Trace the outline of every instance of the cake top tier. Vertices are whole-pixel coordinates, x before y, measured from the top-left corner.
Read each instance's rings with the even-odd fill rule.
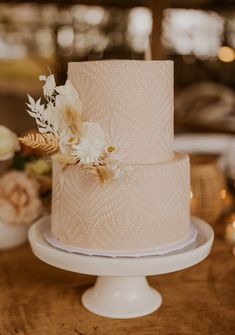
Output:
[[[107,61],[77,62],[68,63],[68,77],[74,86],[78,91],[83,104],[83,120],[91,122],[96,122],[100,124],[104,130],[108,141],[112,144],[117,147],[126,164],[152,164],[168,160],[172,158],[173,142],[173,61],[146,61],[124,60],[109,60]]]

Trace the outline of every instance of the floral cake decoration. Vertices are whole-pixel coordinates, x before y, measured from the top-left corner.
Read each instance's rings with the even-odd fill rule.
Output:
[[[38,127],[38,132],[32,132],[19,139],[26,146],[39,150],[45,154],[52,155],[54,160],[62,164],[64,168],[70,165],[77,165],[83,169],[88,169],[91,173],[96,175],[102,182],[111,178],[117,178],[122,174],[122,170],[119,164],[120,158],[116,147],[107,143],[104,131],[98,123],[90,122],[83,122],[82,117],[83,105],[78,92],[69,80],[62,86],[56,86],[55,78],[53,74],[49,74],[47,77],[43,75],[39,77],[39,81],[44,81],[43,90],[45,101],[43,104],[41,97],[36,101],[28,94],[27,113],[34,118]]]

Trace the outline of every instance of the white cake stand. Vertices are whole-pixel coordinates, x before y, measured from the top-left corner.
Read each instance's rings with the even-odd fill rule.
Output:
[[[143,316],[151,313],[160,307],[162,302],[162,298],[159,292],[149,286],[147,281],[146,276],[168,273],[184,269],[192,266],[203,260],[209,253],[213,242],[214,234],[212,228],[205,222],[197,218],[190,219],[196,226],[198,230],[197,246],[188,251],[179,251],[174,254],[162,256],[151,256],[135,258],[114,258],[98,256],[89,256],[69,253],[55,248],[46,242],[43,236],[43,232],[45,228],[45,223],[41,222],[36,223],[29,229],[29,240],[33,251],[36,256],[43,261],[53,266],[69,271],[73,272],[98,276],[95,285],[87,290],[82,296],[82,303],[89,311],[102,316],[116,318],[131,318]]]

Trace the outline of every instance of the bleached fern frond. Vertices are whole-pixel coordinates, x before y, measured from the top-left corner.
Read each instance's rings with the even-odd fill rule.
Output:
[[[26,103],[29,109],[26,111],[28,112],[30,116],[34,118],[37,124],[39,132],[44,134],[46,133],[50,133],[55,134],[55,132],[52,126],[48,121],[48,119],[46,114],[47,108],[46,110],[44,104],[41,104],[41,98],[40,98],[36,101],[29,95],[28,94],[29,103]]]
[[[43,153],[46,154],[50,154],[57,151],[59,146],[57,138],[52,134],[30,133],[29,134],[19,139],[23,144],[31,148],[39,150]]]

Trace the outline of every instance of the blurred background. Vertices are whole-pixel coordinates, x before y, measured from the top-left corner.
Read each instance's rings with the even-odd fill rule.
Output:
[[[35,120],[26,113],[27,92],[35,99],[42,96],[42,83],[37,78],[42,74],[48,75],[50,70],[55,75],[57,84],[63,84],[67,76],[67,62],[108,59],[128,59],[159,60],[170,59],[174,61],[175,125],[175,150],[190,153],[191,170],[190,209],[192,214],[201,218],[213,226],[216,237],[212,253],[207,262],[182,274],[169,275],[157,280],[168,299],[165,312],[161,312],[157,324],[155,315],[147,321],[143,319],[143,329],[151,333],[156,325],[156,332],[176,334],[234,334],[235,288],[234,282],[235,274],[235,72],[235,0],[53,0],[24,1],[0,0],[0,251],[17,247],[27,241],[28,226],[51,212],[52,170],[51,160],[25,145],[19,145],[18,135],[35,128]],[[78,303],[78,295],[92,280],[88,277],[79,277],[63,272],[54,272],[31,257],[27,246],[14,252],[1,253],[0,260],[1,279],[0,284],[0,334],[25,334],[34,329],[36,333],[101,334],[113,324],[83,315]],[[136,323],[123,324],[115,321],[116,334],[132,334],[137,329]],[[186,298],[180,297],[181,287],[187,293]],[[181,315],[184,321],[176,325]],[[172,320],[173,329],[167,325]],[[75,326],[83,328],[81,333]]]
[[[45,1],[9,1],[0,1],[0,124],[8,127],[18,134],[35,127],[33,119],[25,111],[26,92],[36,98],[42,95],[41,84],[38,79],[39,74],[55,73],[57,83],[63,83],[67,76],[67,61],[80,61],[108,59],[130,59],[157,60],[170,59],[174,61],[175,75],[175,149],[191,153],[191,212],[210,222],[215,222],[223,215],[229,218],[235,244],[235,142],[234,138],[235,130],[235,0],[178,0],[166,1],[158,0],[152,1],[131,0]],[[18,168],[18,163],[13,167]]]
[[[175,133],[189,131],[210,131],[235,133],[235,99],[234,95],[235,81],[234,71],[235,67],[235,2],[231,0],[214,0],[136,1],[132,0],[46,1],[9,1],[0,1],[0,122],[18,133],[33,126],[33,121],[25,112],[26,91],[33,96],[41,96],[41,85],[37,78],[39,74],[48,73],[48,66],[55,75],[59,83],[66,79],[67,61],[78,61],[104,59],[172,59],[175,63]]]

